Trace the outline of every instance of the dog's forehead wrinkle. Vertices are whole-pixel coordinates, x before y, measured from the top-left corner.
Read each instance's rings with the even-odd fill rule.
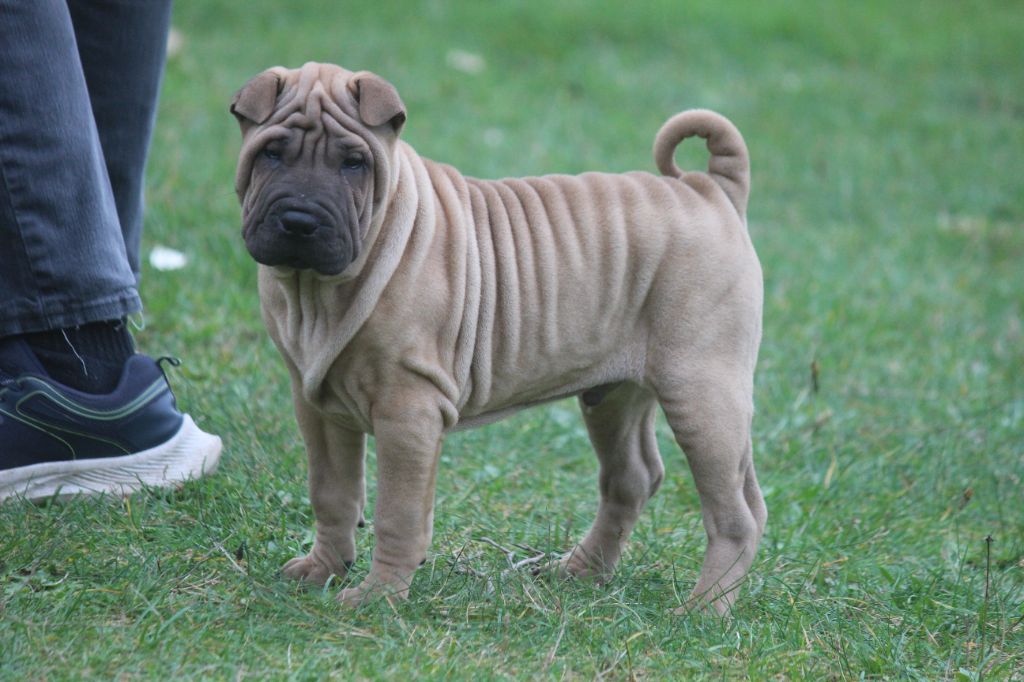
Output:
[[[319,112],[325,102],[330,102],[332,98],[329,93],[330,87],[325,85],[319,75],[319,65],[310,63],[305,65],[300,69],[287,72],[283,75],[284,86],[277,103],[272,122],[291,122],[293,116],[297,114],[315,120],[319,118]]]
[[[352,97],[349,91],[348,86],[349,82],[354,74],[352,72],[345,71],[339,73],[332,79],[330,89],[333,101],[337,102],[350,101]]]
[[[317,136],[325,132],[335,135],[350,137],[356,136],[347,128],[353,124],[341,109],[318,82],[306,97],[279,109],[271,123],[293,129],[300,129],[315,136],[310,141],[315,143]]]
[[[325,125],[338,129],[345,130],[347,134],[352,134],[349,128],[356,127],[361,127],[358,123],[358,115],[354,112],[349,112],[335,100],[328,99],[323,102],[322,115],[321,117]]]
[[[279,97],[275,110],[266,124],[275,124],[280,123],[288,119],[296,112],[301,110],[303,106],[303,100],[302,93],[298,88],[292,87],[286,87]]]
[[[294,109],[298,105],[300,93],[297,88],[286,87],[279,96],[276,104],[276,108],[278,112]]]
[[[366,151],[368,147],[367,143],[362,137],[348,129],[331,116],[325,113],[321,120],[321,122],[333,146],[339,147],[345,151],[351,151],[355,150]]]
[[[305,117],[311,121],[319,121],[320,116],[323,109],[323,102],[325,94],[321,83],[317,82],[307,97],[305,104]]]
[[[304,96],[308,94],[319,79],[320,75],[320,65],[313,62],[308,62],[301,67],[297,72],[298,82],[298,87],[302,92]]]
[[[281,122],[281,124],[289,127],[307,129],[315,127],[319,118],[319,111],[311,115],[308,108],[297,108],[289,113]]]
[[[322,128],[318,126],[313,126],[305,125],[295,129],[295,133],[299,141],[301,152],[304,157],[310,157],[316,156],[319,150],[320,142],[324,136],[324,132]]]

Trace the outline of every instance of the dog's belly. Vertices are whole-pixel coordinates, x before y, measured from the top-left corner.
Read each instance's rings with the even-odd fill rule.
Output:
[[[533,401],[488,412],[472,415],[460,415],[459,421],[448,431],[455,432],[475,428],[496,422],[521,410],[570,397],[580,392],[581,388],[577,390],[540,398]]]
[[[548,394],[544,394],[522,402],[476,414],[461,414],[458,421],[449,431],[460,431],[474,428],[496,422],[521,410],[537,406],[593,391],[596,399],[603,394],[602,388],[619,382],[607,382],[603,384],[596,384],[592,381],[587,382],[581,382]]]
[[[491,400],[482,404],[469,401],[460,413],[458,422],[449,430],[463,430],[495,422],[520,410],[582,394],[596,388],[625,381],[642,382],[643,353],[633,343],[612,349],[590,349],[598,358],[588,366],[582,367],[559,374],[545,373],[522,368],[514,375],[501,375],[491,378]],[[591,399],[598,399],[604,393],[599,390],[589,394]]]

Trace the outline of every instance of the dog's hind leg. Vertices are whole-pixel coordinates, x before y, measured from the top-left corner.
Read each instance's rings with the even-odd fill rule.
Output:
[[[582,394],[580,403],[591,442],[600,461],[599,489],[600,498],[596,520],[585,537],[557,566],[561,574],[605,578],[611,573],[645,504],[658,488],[663,478],[663,466],[656,442],[654,425],[657,403],[651,391],[635,384],[623,383],[604,391],[593,391]]]
[[[703,519],[708,541],[706,553],[700,576],[691,596],[691,604],[708,603],[720,614],[726,613],[735,600],[739,586],[752,563],[764,526],[767,514],[753,467],[750,430],[752,415],[751,387],[736,371],[735,367],[718,367],[712,362],[676,381],[662,381],[657,388],[659,398],[678,443],[686,454],[701,501]]]

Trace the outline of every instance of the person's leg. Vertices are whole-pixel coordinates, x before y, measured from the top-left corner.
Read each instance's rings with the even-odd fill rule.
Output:
[[[69,6],[89,95],[131,269],[138,279],[140,264],[140,243],[143,209],[143,183],[146,159],[156,115],[159,91],[165,60],[171,9],[171,0],[148,0],[144,2],[85,0],[69,0]]]
[[[170,19],[171,2],[152,0],[143,3],[93,0],[69,0],[68,5],[77,49],[107,174],[102,188],[111,188],[128,263],[137,282],[139,278],[145,162],[155,119]],[[85,325],[33,334],[25,338],[52,375],[77,388],[92,391],[109,391],[119,380],[124,363],[134,350],[130,333],[122,320],[91,321]]]
[[[22,45],[14,43],[3,53],[19,61],[22,82],[10,81],[5,89],[12,104],[34,109],[36,114],[52,107],[55,94],[71,103],[49,138],[68,148],[67,131],[89,130],[67,151],[71,162],[62,168],[76,195],[97,199],[103,213],[78,217],[70,214],[71,205],[60,197],[41,197],[50,212],[43,225],[56,228],[42,238],[47,254],[55,255],[52,270],[72,277],[73,285],[84,286],[85,279],[64,268],[59,256],[65,248],[78,253],[59,226],[80,219],[103,239],[95,242],[106,256],[116,256],[122,272],[124,256],[136,282],[139,274],[144,167],[155,116],[170,16],[170,2],[125,3],[76,0],[68,4],[47,2],[10,19],[8,27],[31,23],[31,30],[17,32],[21,36],[34,36],[40,29],[48,40]],[[135,349],[121,315],[102,314],[102,310],[81,312],[72,325],[63,317],[58,326],[52,322],[24,337],[52,376],[74,387],[93,392],[109,391],[116,384],[125,361]],[[54,83],[52,89],[31,90],[25,76],[46,81],[54,63],[67,65],[55,71],[65,79]],[[36,117],[14,116],[11,127],[19,128],[15,139],[32,139]],[[55,286],[66,295],[80,297],[79,305],[91,301],[65,281]],[[64,176],[43,176],[42,169],[26,163],[25,170],[30,177],[52,177],[67,187]],[[60,50],[42,55],[33,53],[37,44],[62,46]],[[8,206],[15,206],[22,197],[15,188]],[[53,306],[41,301],[39,306],[49,313]],[[122,244],[117,244],[115,230],[122,232]],[[12,146],[7,155],[22,158]],[[116,210],[113,219],[110,214],[111,196]],[[59,157],[51,152],[43,161]],[[55,240],[61,240],[60,248],[53,248]],[[102,268],[108,264],[89,260]]]
[[[0,145],[0,337],[79,326],[89,322],[119,319],[141,309],[134,275],[128,260],[99,136],[94,120],[70,15],[64,0],[0,0]]]

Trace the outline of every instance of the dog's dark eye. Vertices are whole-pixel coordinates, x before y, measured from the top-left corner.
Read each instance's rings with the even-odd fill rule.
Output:
[[[365,157],[361,154],[353,154],[343,158],[342,165],[343,170],[358,170],[364,168],[366,164]]]
[[[281,156],[280,152],[278,150],[269,148],[264,148],[262,153],[265,158],[272,160],[280,160]]]

